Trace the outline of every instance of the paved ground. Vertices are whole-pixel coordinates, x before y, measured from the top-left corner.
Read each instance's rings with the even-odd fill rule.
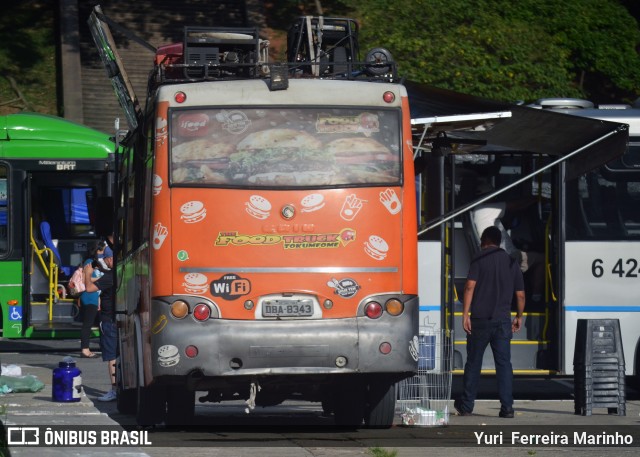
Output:
[[[208,456],[302,457],[323,456],[351,457],[356,456],[390,457],[416,457],[436,453],[438,457],[475,455],[488,456],[534,455],[539,456],[637,456],[640,452],[640,396],[632,389],[625,402],[626,416],[610,415],[606,408],[595,408],[590,416],[575,415],[571,381],[550,382],[533,382],[526,379],[516,379],[516,391],[540,389],[533,397],[537,400],[519,399],[515,402],[516,416],[513,420],[498,418],[499,403],[494,399],[478,401],[474,415],[469,417],[450,415],[447,427],[413,427],[395,426],[390,430],[339,431],[327,426],[313,407],[292,405],[286,418],[275,409],[254,412],[246,418],[242,406],[198,405],[198,411],[205,416],[201,425],[188,430],[174,431],[156,430],[145,437],[155,445],[148,447],[134,444],[110,447],[73,446],[69,447],[10,447],[11,456],[87,456],[168,457],[188,453],[189,457]],[[85,380],[85,394],[78,403],[58,403],[51,399],[51,374],[55,364],[46,360],[57,360],[64,352],[63,348],[52,356],[31,356],[27,353],[2,354],[2,364],[15,363],[21,365],[23,374],[33,374],[46,385],[37,393],[11,393],[0,397],[0,404],[6,407],[0,418],[6,427],[35,427],[69,431],[104,430],[117,433],[133,423],[133,417],[118,414],[113,403],[102,404],[94,400],[108,388],[101,360],[80,360]],[[487,399],[494,388],[493,379],[485,377],[481,395]],[[596,446],[588,443],[606,439],[624,441],[620,446]],[[275,423],[291,420],[311,424],[312,428],[301,426],[270,426]],[[515,435],[521,443],[514,447],[510,444]],[[236,421],[243,426],[223,426]],[[551,440],[552,446],[545,445],[542,440]],[[454,378],[454,392],[460,380]],[[22,364],[34,360],[42,361],[32,364]],[[545,394],[551,387],[554,393]]]
[[[499,406],[496,400],[478,401],[474,417],[450,416],[448,427],[396,427],[388,431],[365,430],[348,432],[337,431],[317,432],[308,429],[274,432],[273,428],[262,427],[247,435],[247,430],[224,429],[215,431],[200,428],[180,434],[151,433],[147,438],[157,446],[126,446],[103,448],[72,447],[60,448],[35,448],[11,446],[11,456],[67,456],[71,455],[153,457],[176,455],[186,452],[192,457],[200,455],[241,456],[310,456],[331,455],[346,456],[369,455],[377,448],[382,452],[397,452],[398,457],[421,456],[434,451],[441,456],[462,456],[473,450],[474,455],[556,455],[560,451],[565,455],[610,455],[611,449],[592,447],[576,448],[573,432],[585,433],[586,439],[616,432],[632,438],[634,443],[616,448],[615,453],[621,456],[638,455],[640,440],[640,400],[626,401],[626,416],[608,415],[606,409],[594,409],[591,416],[575,415],[573,400],[520,400],[516,402],[516,417],[510,420],[497,417]],[[51,396],[51,373],[50,368],[23,366],[23,373],[35,375],[45,383],[45,389],[36,393],[16,393],[4,395],[0,400],[6,407],[4,420],[6,427],[50,426],[56,430],[59,425],[68,430],[83,430],[84,426],[90,425],[91,429],[120,430],[124,422],[116,413],[109,414],[100,410],[106,405],[94,404],[94,397],[100,393],[100,389],[92,390],[91,397],[84,395],[78,403],[53,403]],[[531,442],[514,448],[509,445],[514,432],[527,437]],[[555,439],[555,445],[551,448],[530,440]],[[561,442],[563,434],[570,438],[566,445]],[[114,403],[107,405],[113,411]]]

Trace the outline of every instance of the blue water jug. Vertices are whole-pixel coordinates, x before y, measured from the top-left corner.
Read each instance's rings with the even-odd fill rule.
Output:
[[[53,370],[52,387],[52,395],[53,401],[62,402],[79,402],[81,398],[82,386],[81,370],[77,367],[74,359],[70,357],[65,357],[59,364],[58,368]]]

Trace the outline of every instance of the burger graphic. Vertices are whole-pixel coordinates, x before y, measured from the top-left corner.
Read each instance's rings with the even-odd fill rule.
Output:
[[[347,137],[334,140],[328,143],[326,147],[327,152],[333,155],[342,182],[353,183],[389,183],[396,182],[399,178],[399,159],[397,155],[392,154],[386,146],[372,138],[360,137]]]
[[[249,201],[245,203],[247,213],[253,217],[257,219],[263,220],[270,216],[270,212],[272,207],[270,202],[262,196],[256,195],[252,195],[249,199]]]
[[[383,260],[387,255],[389,247],[386,241],[382,238],[376,235],[371,235],[368,240],[364,244],[364,249],[367,254],[371,257],[376,260]]]
[[[204,274],[198,273],[189,273],[184,276],[184,281],[182,285],[184,286],[186,292],[189,293],[201,295],[205,294],[209,290],[208,279]]]
[[[203,203],[199,201],[189,201],[181,206],[180,210],[181,214],[181,219],[186,223],[190,224],[199,222],[203,220],[206,216],[206,210]]]
[[[180,360],[180,356],[179,351],[177,347],[173,345],[162,345],[158,350],[158,364],[162,367],[170,367],[174,366],[178,364]]]
[[[301,200],[302,212],[311,212],[316,211],[322,208],[325,204],[323,195],[318,193],[314,193],[306,196]]]
[[[219,184],[229,182],[225,173],[229,167],[231,154],[235,152],[235,145],[215,141],[209,138],[201,138],[195,140],[181,143],[173,146],[171,151],[172,167],[172,181],[178,183],[198,181],[204,180],[207,184]]]
[[[237,144],[237,152],[230,156],[230,173],[236,182],[245,181],[251,184],[266,186],[299,185],[318,184],[330,184],[334,172],[330,169],[333,162],[331,154],[324,150],[322,142],[312,135],[302,130],[282,128],[276,128],[255,132],[250,134]]]

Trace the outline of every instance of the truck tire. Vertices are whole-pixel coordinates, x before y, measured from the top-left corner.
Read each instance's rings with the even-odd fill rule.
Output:
[[[144,379],[139,370],[141,357],[137,348],[135,353],[137,384],[136,407],[136,422],[139,426],[144,427],[154,426],[164,421],[166,414],[166,390],[163,386],[153,385],[144,387]]]
[[[136,389],[131,388],[129,389],[124,389],[122,380],[120,364],[121,363],[120,359],[116,359],[116,387],[117,391],[116,406],[118,411],[122,414],[132,415],[136,413],[137,398],[136,397],[137,393]]]
[[[195,392],[188,390],[182,386],[169,386],[167,389],[167,411],[165,423],[168,427],[179,427],[191,425],[194,421],[195,411]]]
[[[351,428],[357,428],[361,427],[364,418],[365,408],[365,393],[363,387],[359,385],[347,384],[337,388],[338,390],[335,395],[334,412],[334,420],[336,425],[340,427]]]
[[[385,381],[370,384],[367,394],[367,402],[366,411],[364,416],[365,426],[368,428],[389,428],[393,425],[393,421],[395,416],[396,394],[395,384]]]

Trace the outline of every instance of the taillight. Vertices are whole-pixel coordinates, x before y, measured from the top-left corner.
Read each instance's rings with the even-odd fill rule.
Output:
[[[375,319],[379,318],[382,314],[383,309],[381,304],[377,302],[373,301],[367,304],[365,308],[365,315],[371,319]]]
[[[202,304],[199,304],[194,308],[193,315],[194,318],[199,321],[203,321],[208,320],[211,314],[211,310],[208,305],[204,304],[200,303]]]
[[[175,92],[174,99],[175,101],[180,104],[185,102],[187,98],[186,94],[184,92],[180,91],[176,93]]]
[[[197,347],[193,345],[190,345],[185,348],[185,355],[190,358],[193,358],[197,356],[199,351]]]
[[[383,100],[387,103],[392,103],[394,100],[395,102],[395,95],[394,93],[390,91],[386,91],[383,95]]]
[[[401,315],[404,309],[404,304],[399,300],[394,298],[389,300],[385,303],[385,308],[387,312],[391,315],[396,316]]]
[[[189,306],[185,301],[181,300],[175,300],[171,305],[171,312],[172,316],[178,319],[182,319],[188,314],[189,310]]]

